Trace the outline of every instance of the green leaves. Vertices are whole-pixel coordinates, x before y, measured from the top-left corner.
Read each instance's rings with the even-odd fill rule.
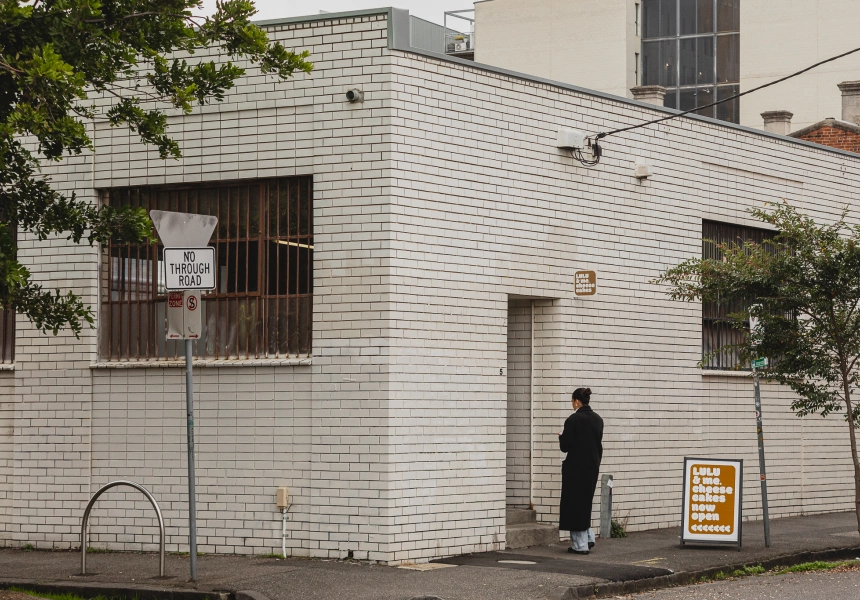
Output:
[[[787,385],[799,395],[791,408],[799,415],[819,414],[823,416],[850,409],[853,424],[860,424],[851,398],[858,384],[858,360],[860,356],[860,237],[860,228],[847,225],[845,212],[835,223],[820,225],[785,202],[750,211],[755,217],[772,226],[777,232],[762,244],[723,244],[719,246],[724,260],[693,258],[665,272],[657,281],[668,285],[671,298],[687,301],[701,300],[729,303],[742,299],[757,298],[752,314],[760,319],[760,334],[735,347],[745,361],[758,356],[771,357],[770,366],[763,370],[763,376]],[[746,329],[747,313],[730,314],[732,325],[738,329]]]
[[[130,128],[146,143],[155,146],[162,158],[181,156],[180,146],[169,136],[166,108],[191,112],[195,106],[222,100],[246,69],[230,62],[240,60],[283,78],[313,70],[307,52],[294,52],[268,39],[265,33],[249,21],[257,10],[249,0],[227,0],[218,3],[216,13],[208,18],[197,15],[201,8],[200,0],[52,0],[24,4],[19,0],[0,0],[0,259],[0,302],[28,315],[40,330],[57,332],[67,325],[78,335],[84,322],[92,323],[92,313],[72,294],[51,293],[30,282],[29,273],[15,258],[13,230],[33,233],[40,241],[58,233],[74,241],[104,242],[110,239],[138,243],[152,237],[152,223],[142,210],[104,208],[52,189],[50,182],[39,174],[38,159],[58,160],[65,154],[75,154],[92,147],[85,120],[105,117],[112,126]],[[83,103],[94,94],[111,100],[109,106],[96,109]],[[196,52],[227,54],[229,61],[196,58]],[[36,140],[39,154],[33,154],[19,142],[26,136]]]

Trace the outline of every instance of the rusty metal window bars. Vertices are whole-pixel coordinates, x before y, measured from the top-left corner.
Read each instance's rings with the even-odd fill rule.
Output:
[[[742,364],[738,351],[730,349],[708,356],[724,346],[743,343],[748,335],[747,331],[733,328],[728,318],[729,314],[745,311],[750,305],[754,304],[755,299],[746,299],[742,301],[724,302],[704,302],[702,306],[702,355],[708,358],[703,365],[703,369],[718,370],[750,370],[749,364]],[[722,253],[715,244],[754,242],[760,244],[766,239],[772,238],[775,232],[767,230],[705,220],[702,227],[703,233],[702,257],[706,259],[722,260]]]
[[[16,312],[13,307],[5,306],[0,306],[0,364],[10,364],[14,362],[15,356],[16,318]],[[18,240],[17,229],[17,225],[11,223],[13,242],[17,245]]]
[[[313,229],[312,180],[308,176],[244,182],[119,188],[103,191],[101,200],[115,206],[129,206],[218,216],[219,221],[209,245],[216,249],[217,290],[204,293],[202,307],[203,333],[194,350],[198,358],[221,359],[282,358],[310,356],[312,337],[313,283]],[[162,265],[163,248],[162,244],[105,245],[101,265],[99,337],[100,357],[109,360],[177,360],[184,352],[182,344],[165,340],[167,296]]]

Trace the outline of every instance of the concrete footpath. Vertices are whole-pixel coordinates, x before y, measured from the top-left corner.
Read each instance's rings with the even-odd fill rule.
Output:
[[[286,559],[228,556],[200,556],[198,582],[188,583],[188,557],[168,555],[166,579],[158,579],[158,555],[154,553],[101,553],[87,555],[88,570],[97,574],[80,577],[80,552],[65,551],[26,551],[19,549],[0,549],[0,588],[19,586],[40,590],[73,591],[79,595],[174,600],[253,600],[261,595],[272,600],[404,600],[437,598],[444,600],[565,600],[574,598],[615,595],[689,583],[729,567],[761,564],[767,567],[824,559],[860,558],[860,544],[854,512],[772,520],[772,548],[764,548],[762,523],[744,523],[743,548],[711,547],[679,547],[679,528],[630,533],[628,538],[600,540],[589,556],[568,555],[564,544],[448,558],[426,564],[391,567],[349,560]]]

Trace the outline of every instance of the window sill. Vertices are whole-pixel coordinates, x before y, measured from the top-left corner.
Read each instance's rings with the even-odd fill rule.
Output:
[[[280,366],[306,366],[312,364],[312,357],[302,358],[260,359],[194,359],[192,365],[197,368],[218,367],[257,367]],[[105,369],[165,368],[185,368],[185,359],[180,360],[151,360],[129,361],[109,361],[97,362],[90,364],[90,370]]]
[[[15,371],[16,369],[15,363],[0,363],[0,371]]]
[[[752,379],[752,371],[717,370],[709,370],[701,369],[700,371],[703,377],[724,377],[745,378]]]

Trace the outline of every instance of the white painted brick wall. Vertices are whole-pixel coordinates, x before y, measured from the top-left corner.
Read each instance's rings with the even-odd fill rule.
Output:
[[[527,508],[531,501],[530,494],[531,472],[531,413],[531,300],[513,300],[508,303],[507,330],[507,371],[506,434],[506,505],[521,508]]]
[[[407,561],[504,547],[505,534],[509,295],[535,297],[535,503],[541,521],[556,520],[562,456],[556,442],[574,387],[592,387],[594,408],[606,421],[604,472],[614,473],[616,510],[636,529],[676,525],[684,455],[729,456],[745,459],[745,515],[760,515],[751,382],[697,370],[701,341],[700,306],[671,301],[651,280],[666,268],[701,251],[701,219],[754,224],[745,211],[767,200],[788,199],[821,220],[834,219],[846,204],[857,207],[858,159],[711,123],[684,119],[607,138],[603,163],[589,170],[555,149],[556,129],[563,124],[594,132],[654,118],[654,110],[387,48],[386,18],[381,15],[270,27],[272,37],[311,51],[316,71],[282,84],[254,70],[219,104],[170,120],[186,156],[164,162],[123,131],[96,124],[96,152],[45,167],[59,186],[95,200],[95,189],[128,185],[314,175],[315,264],[314,353],[311,365],[225,366],[197,369],[200,542],[202,552],[260,553],[279,548],[280,516],[274,503],[275,487],[288,484],[293,494],[288,545],[294,555]],[[0,481],[12,482],[0,495],[0,542],[74,548],[82,509],[90,494],[108,480],[126,476],[150,487],[166,509],[170,549],[184,549],[186,518],[182,371],[175,368],[90,368],[97,360],[95,331],[86,329],[80,339],[39,335],[20,318],[15,372],[0,372]],[[763,390],[772,516],[850,509],[852,480],[842,421],[794,418],[788,391],[767,383]],[[58,239],[39,244],[25,238],[19,254],[37,278],[97,301],[99,252]],[[126,549],[153,548],[154,522],[142,500],[116,489],[107,494],[94,511],[91,544]],[[575,299],[571,274],[582,267],[598,271],[598,296]],[[642,184],[631,176],[635,157],[648,159],[656,174]],[[341,94],[351,86],[365,90],[364,104],[348,105]]]

